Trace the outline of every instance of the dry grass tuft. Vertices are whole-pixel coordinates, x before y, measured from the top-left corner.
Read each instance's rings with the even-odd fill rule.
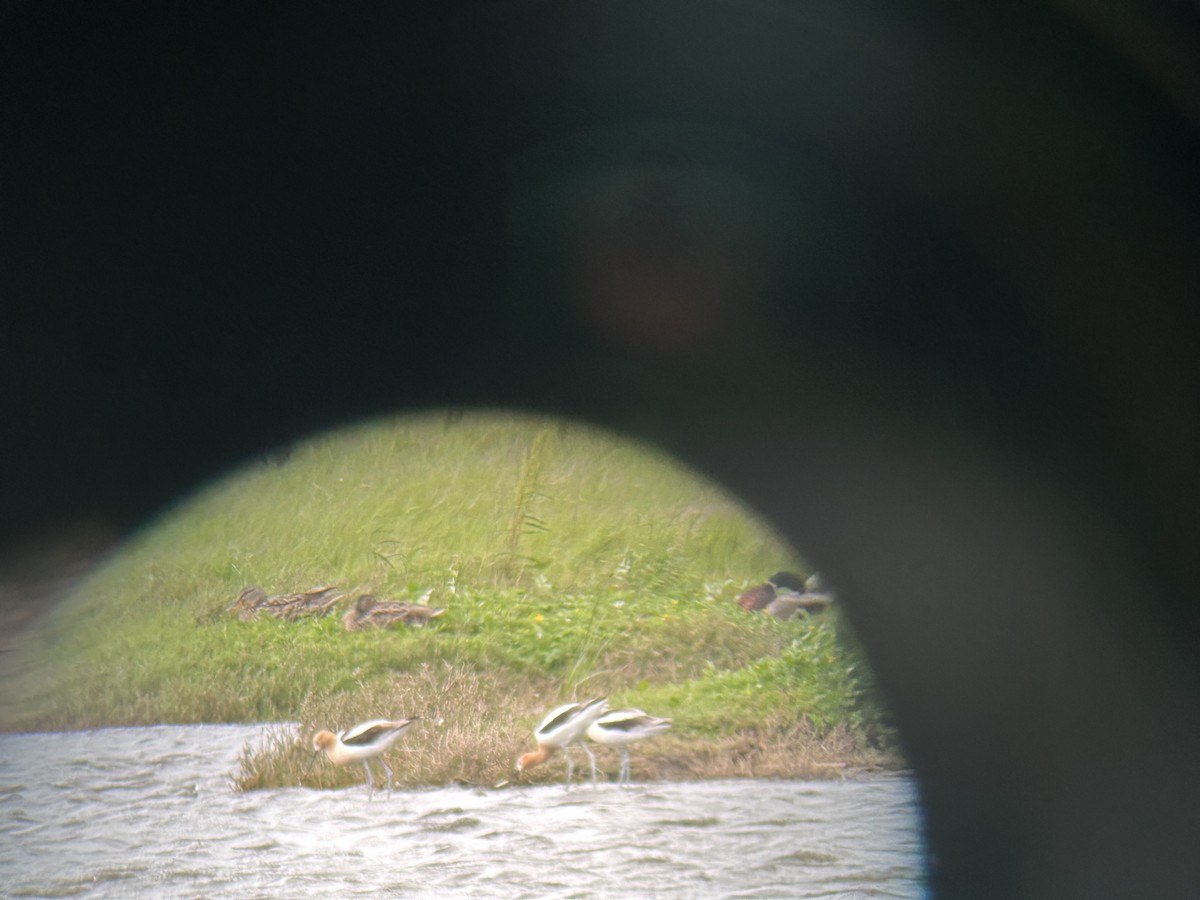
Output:
[[[399,787],[413,787],[457,783],[488,787],[514,780],[514,762],[519,753],[533,748],[532,731],[546,710],[568,699],[558,695],[549,681],[501,684],[467,666],[425,663],[412,673],[398,676],[387,690],[365,685],[355,692],[306,699],[299,728],[271,730],[255,745],[244,747],[234,785],[239,791],[288,785],[328,788],[358,785],[364,780],[360,766],[334,767],[322,757],[312,764],[311,736],[322,727],[337,731],[369,718],[412,716],[422,717],[386,755]],[[645,781],[679,781],[720,778],[820,778],[890,763],[879,754],[861,750],[861,742],[844,726],[821,733],[810,724],[777,720],[738,734],[713,736],[678,728],[630,747],[633,778]],[[561,782],[566,768],[561,754],[557,753],[540,766],[521,775],[522,784]],[[615,779],[619,758],[616,749],[592,745],[602,777]],[[586,770],[586,759],[576,750],[577,778]]]
[[[807,724],[786,724],[781,722],[766,725],[757,730],[716,737],[693,738],[676,732],[634,746],[631,756],[631,770],[636,779],[673,781],[736,778],[824,778],[838,775],[846,771],[875,767],[883,762],[878,754],[865,754],[847,728],[837,727],[823,735]]]

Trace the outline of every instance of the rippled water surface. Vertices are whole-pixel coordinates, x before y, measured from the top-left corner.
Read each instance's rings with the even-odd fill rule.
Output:
[[[630,897],[652,895],[690,897],[924,897],[923,856],[915,786],[906,776],[884,775],[818,782],[757,780],[588,787],[545,786],[484,790],[457,787],[380,795],[368,803],[365,788],[331,791],[294,788],[238,794],[229,782],[242,744],[260,739],[262,726],[221,725],[116,729],[52,734],[0,735],[0,889],[6,896],[303,897],[333,894],[500,897]]]

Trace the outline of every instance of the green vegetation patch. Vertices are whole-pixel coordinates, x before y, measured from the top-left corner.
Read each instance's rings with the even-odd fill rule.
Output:
[[[199,721],[279,721],[299,723],[247,750],[237,782],[243,788],[287,783],[344,784],[362,780],[361,768],[311,767],[310,733],[374,717],[423,716],[393,751],[404,783],[491,782],[507,775],[545,709],[573,698],[608,693],[611,705],[635,705],[674,719],[674,729],[638,748],[634,772],[653,777],[796,773],[796,760],[872,762],[891,757],[895,744],[866,664],[837,611],[785,622],[737,608],[736,594],[779,568],[807,572],[809,565],[738,501],[653,450],[580,425],[504,414],[448,413],[376,422],[311,440],[245,467],[180,504],[146,527],[30,632],[18,653],[5,654],[0,719],[9,730]],[[243,587],[253,584],[278,594],[331,584],[347,594],[326,616],[284,621],[264,614],[245,622],[227,610]],[[426,626],[347,631],[340,617],[361,593],[446,608]],[[546,763],[529,780],[561,777],[560,767]]]

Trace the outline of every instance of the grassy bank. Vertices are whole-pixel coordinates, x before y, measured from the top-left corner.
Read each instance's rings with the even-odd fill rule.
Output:
[[[635,775],[802,774],[825,762],[874,762],[891,757],[894,743],[864,661],[836,613],[787,622],[743,613],[732,601],[743,587],[782,567],[806,571],[808,565],[732,498],[648,449],[581,427],[504,415],[444,414],[373,424],[314,440],[239,471],[193,497],[149,526],[32,631],[18,653],[5,654],[1,721],[11,730],[167,722],[299,721],[302,734],[378,716],[422,715],[395,752],[397,779],[418,785],[452,780],[490,783],[507,773],[546,708],[575,697],[609,693],[612,705],[635,705],[675,719],[675,728],[635,752]],[[321,619],[240,621],[224,611],[247,583],[278,593],[332,583],[349,593],[413,599],[425,593],[448,612],[423,629],[345,631],[339,622],[344,605]],[[277,737],[247,751],[238,782],[245,787],[297,781],[310,755],[296,739]],[[308,784],[360,781],[362,772],[320,766],[307,775]],[[561,773],[547,764],[531,780]]]

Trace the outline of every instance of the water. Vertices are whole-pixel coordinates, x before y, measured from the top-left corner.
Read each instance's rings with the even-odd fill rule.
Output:
[[[817,782],[754,780],[565,788],[545,786],[482,790],[460,787],[379,794],[368,803],[365,787],[331,791],[290,788],[239,794],[229,782],[242,744],[260,739],[261,725],[163,726],[45,734],[0,735],[0,895],[15,897],[300,897],[344,895],[506,897],[918,897],[926,895],[916,791],[910,778],[887,774]]]

